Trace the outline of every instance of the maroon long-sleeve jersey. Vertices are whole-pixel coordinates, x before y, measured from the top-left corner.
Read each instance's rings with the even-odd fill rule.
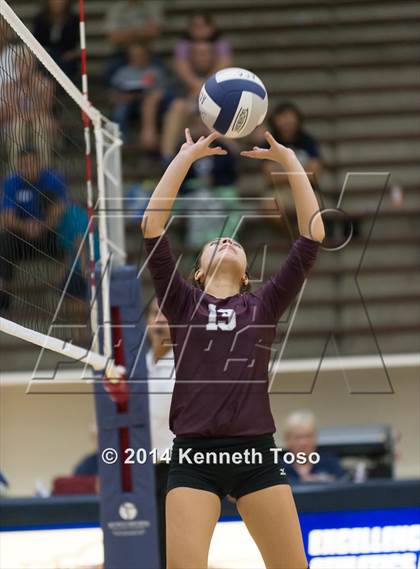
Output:
[[[268,434],[276,431],[270,408],[268,390],[268,371],[272,344],[275,338],[277,321],[296,296],[315,261],[319,247],[319,243],[302,236],[296,240],[280,270],[264,284],[252,292],[240,293],[224,298],[218,298],[206,293],[184,280],[179,271],[167,238],[165,234],[158,237],[145,239],[148,262],[155,288],[159,306],[169,322],[174,353],[176,378],[170,412],[170,428],[176,435],[211,437]]]

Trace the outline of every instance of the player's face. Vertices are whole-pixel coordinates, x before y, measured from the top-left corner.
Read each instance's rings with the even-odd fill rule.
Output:
[[[287,448],[294,453],[303,452],[309,454],[316,450],[316,434],[314,429],[310,426],[301,426],[299,427],[295,427],[289,431],[286,435],[286,440]]]
[[[247,258],[244,250],[240,243],[228,237],[222,237],[209,242],[205,246],[201,255],[200,265],[202,272],[206,275],[210,274],[213,270],[219,270],[219,267],[227,267],[241,278],[246,274]]]

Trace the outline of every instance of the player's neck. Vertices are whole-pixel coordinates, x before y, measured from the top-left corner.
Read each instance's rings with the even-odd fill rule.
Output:
[[[239,293],[238,280],[237,276],[232,274],[231,272],[219,272],[215,275],[209,276],[206,280],[205,288],[205,292],[217,298],[223,299],[237,294]]]

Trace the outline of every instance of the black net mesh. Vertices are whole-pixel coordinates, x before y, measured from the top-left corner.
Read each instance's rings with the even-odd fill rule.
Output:
[[[88,255],[85,168],[85,153],[81,110],[39,63],[29,48],[21,42],[7,22],[0,16],[0,172],[2,180],[0,193],[0,315],[32,329],[81,344],[87,344],[91,336],[89,324],[89,283],[86,277]],[[15,350],[13,338],[6,339],[2,336],[2,350]]]

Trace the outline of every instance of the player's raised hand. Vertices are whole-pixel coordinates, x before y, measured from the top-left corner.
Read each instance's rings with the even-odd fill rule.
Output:
[[[262,148],[255,145],[252,150],[246,151],[242,151],[240,154],[245,157],[257,159],[263,159],[272,160],[280,163],[284,163],[290,157],[294,156],[293,150],[284,146],[276,141],[272,135],[267,130],[264,135],[266,139],[269,144],[269,148]]]
[[[221,136],[218,132],[213,132],[206,137],[202,135],[195,143],[191,136],[190,130],[186,127],[185,132],[185,136],[186,140],[180,150],[179,154],[187,156],[193,161],[195,161],[206,156],[219,155],[226,155],[228,152],[218,145],[214,147],[210,146],[217,138]]]

